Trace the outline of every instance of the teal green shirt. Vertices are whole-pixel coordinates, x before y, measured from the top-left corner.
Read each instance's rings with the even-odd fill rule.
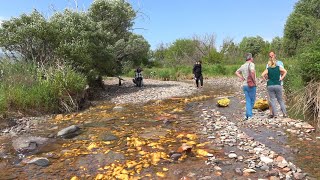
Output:
[[[280,67],[278,66],[274,67],[268,67],[268,77],[267,86],[276,85],[281,85],[280,76]]]

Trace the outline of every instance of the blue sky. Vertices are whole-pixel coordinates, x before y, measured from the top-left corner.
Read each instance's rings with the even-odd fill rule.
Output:
[[[271,41],[273,37],[279,36],[282,37],[285,23],[287,18],[293,10],[295,4],[299,0],[196,0],[129,0],[135,10],[139,11],[134,28],[136,33],[144,36],[154,50],[161,42],[165,44],[174,42],[176,39],[185,38],[190,38],[194,35],[214,34],[216,37],[216,45],[218,49],[225,38],[231,38],[238,42],[245,36],[260,36],[267,40]],[[75,7],[74,0],[10,0],[10,1],[0,1],[0,20],[18,16],[23,13],[30,13],[34,7],[48,17],[56,10],[60,11],[67,7]],[[79,7],[85,9],[89,7],[93,0],[77,0]]]

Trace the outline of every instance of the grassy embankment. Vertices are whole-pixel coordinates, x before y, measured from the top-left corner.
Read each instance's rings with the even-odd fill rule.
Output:
[[[14,113],[21,112],[24,114],[39,114],[43,113],[66,112],[74,110],[78,108],[77,100],[81,97],[86,84],[86,80],[84,76],[76,72],[68,66],[59,65],[43,68],[39,68],[34,64],[19,62],[13,63],[3,59],[0,63],[0,115],[8,115],[9,111]]]

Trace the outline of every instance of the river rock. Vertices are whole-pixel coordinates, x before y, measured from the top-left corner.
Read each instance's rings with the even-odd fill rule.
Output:
[[[120,139],[118,137],[110,133],[104,133],[106,134],[102,134],[100,137],[101,140],[106,141],[114,141]]]
[[[29,137],[20,137],[14,140],[13,140],[12,144],[14,149],[19,152],[25,153],[26,152],[30,152],[35,150],[41,145],[43,145],[47,143],[48,142],[48,138],[39,137],[31,136]]]
[[[119,112],[124,110],[124,107],[122,106],[115,106],[113,109],[113,111],[118,111]]]
[[[49,160],[46,158],[41,157],[37,157],[35,158],[34,158],[30,160],[25,161],[25,163],[30,164],[35,164],[39,166],[45,167],[49,165]]]
[[[75,125],[71,125],[73,126],[70,126],[59,131],[57,134],[58,137],[68,138],[74,134],[76,135],[75,133],[81,129],[77,126]]]
[[[242,168],[236,168],[235,171],[235,173],[241,176],[243,175],[243,173],[241,169]]]
[[[262,156],[261,155],[260,160],[266,164],[269,164],[273,162],[273,160],[268,157],[264,156]]]
[[[173,160],[177,161],[182,155],[181,153],[176,152],[172,154],[171,154],[170,158]]]
[[[304,179],[305,175],[306,176],[304,173],[300,173],[296,172],[298,173],[293,173],[294,178],[298,180]]]
[[[233,153],[231,153],[227,156],[230,158],[237,158],[237,154]]]

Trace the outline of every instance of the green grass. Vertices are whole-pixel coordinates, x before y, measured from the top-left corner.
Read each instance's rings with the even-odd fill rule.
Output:
[[[81,96],[86,85],[86,77],[78,73],[68,66],[66,66],[39,68],[33,64],[21,62],[17,62],[13,63],[8,61],[0,61],[0,69],[4,70],[0,83],[0,115],[8,111],[25,111],[23,112],[35,111],[39,113],[56,112],[65,112],[77,109],[77,101]]]
[[[160,68],[144,68],[143,75],[146,78],[150,78],[164,80],[177,80],[192,79],[193,77],[192,68],[194,67],[190,66],[182,66],[184,65],[176,67]],[[234,74],[237,69],[241,66],[241,64],[233,65],[227,65],[219,64],[217,65],[202,65],[203,71],[203,76],[206,77],[230,77],[235,76]],[[257,76],[260,76],[263,71],[265,68],[266,64],[256,64]],[[132,77],[134,77],[134,70],[133,70],[126,74],[125,75],[125,76]]]

